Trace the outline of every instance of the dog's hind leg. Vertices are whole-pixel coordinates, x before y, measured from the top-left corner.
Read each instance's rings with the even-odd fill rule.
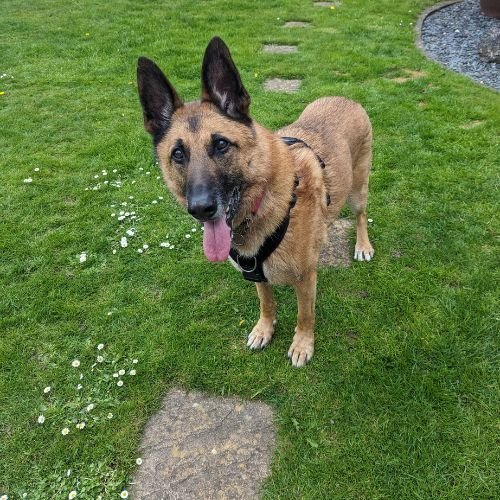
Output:
[[[369,134],[364,141],[354,162],[353,169],[353,173],[352,188],[348,198],[348,203],[355,215],[356,219],[356,242],[354,255],[354,259],[360,261],[369,261],[373,258],[374,250],[368,237],[366,209],[368,193],[368,183],[372,157],[371,150],[371,134]]]
[[[274,326],[276,322],[276,304],[274,298],[272,287],[267,283],[264,282],[260,283],[256,283],[256,287],[260,302],[260,317],[257,323],[248,337],[247,346],[251,349],[262,349],[271,341],[274,331]]]

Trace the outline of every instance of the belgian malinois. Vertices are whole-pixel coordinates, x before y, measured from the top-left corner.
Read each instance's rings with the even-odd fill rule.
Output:
[[[294,286],[298,303],[297,325],[288,356],[296,368],[305,365],[313,356],[317,267],[319,254],[326,237],[328,223],[336,217],[347,200],[355,215],[357,235],[354,258],[361,261],[372,260],[374,251],[368,237],[366,210],[372,139],[371,124],[365,111],[359,104],[341,97],[327,97],[319,99],[307,106],[296,122],[274,133],[255,122],[249,115],[250,99],[227,47],[220,38],[214,37],[207,46],[202,65],[201,101],[184,103],[157,65],[147,58],[139,57],[137,70],[139,95],[143,110],[145,129],[151,134],[156,155],[168,188],[191,215],[204,224],[203,246],[205,255],[209,261],[224,261],[228,259],[247,279],[255,281],[260,302],[260,318],[249,335],[247,344],[250,349],[264,348],[270,341],[275,330],[276,308],[271,285],[287,284]]]

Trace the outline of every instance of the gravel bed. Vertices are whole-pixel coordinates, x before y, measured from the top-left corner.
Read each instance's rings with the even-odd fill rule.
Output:
[[[500,30],[500,20],[488,17],[481,13],[479,0],[465,0],[445,7],[432,13],[423,21],[421,29],[421,44],[427,55],[450,69],[466,75],[478,82],[500,91],[500,63],[489,63],[482,60],[479,55],[479,47],[482,41],[491,33]]]

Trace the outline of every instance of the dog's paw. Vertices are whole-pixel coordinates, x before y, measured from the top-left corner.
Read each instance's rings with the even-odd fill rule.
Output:
[[[274,331],[275,320],[271,322],[265,320],[259,319],[258,323],[257,323],[248,337],[247,346],[248,347],[253,350],[258,349],[263,349],[271,341]]]
[[[374,250],[370,243],[367,243],[369,244],[362,246],[355,245],[354,259],[358,261],[371,261],[373,258],[374,254]]]
[[[303,367],[306,363],[310,361],[313,355],[314,349],[314,341],[313,337],[309,336],[298,335],[296,334],[293,339],[293,341],[288,352],[288,358],[290,358],[293,366],[298,368]]]

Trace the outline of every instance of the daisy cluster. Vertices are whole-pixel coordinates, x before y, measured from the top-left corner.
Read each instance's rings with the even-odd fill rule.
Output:
[[[132,251],[138,254],[144,254],[161,249],[172,250],[182,247],[183,242],[190,239],[200,232],[200,225],[196,224],[188,230],[184,229],[184,234],[168,235],[161,237],[150,235],[150,239],[145,237],[144,232],[141,228],[144,218],[154,210],[165,205],[165,198],[161,195],[137,202],[136,196],[130,195],[116,200],[110,204],[110,216],[118,223],[112,242],[111,252],[114,256],[123,250]],[[114,186],[120,188],[126,183],[130,185],[136,184],[136,180],[128,180],[123,181],[119,178],[112,181],[106,169],[92,176],[98,182],[94,185],[84,189],[88,190],[98,190],[106,186]],[[85,263],[89,256],[88,251],[82,251],[77,257],[81,264]],[[142,176],[151,176],[152,172],[139,166],[138,173]],[[119,170],[113,169],[110,173],[117,175]],[[161,176],[157,175],[156,179],[161,181]]]
[[[139,361],[136,357],[131,359],[109,352],[104,343],[100,343],[96,347],[93,361],[83,361],[78,358],[67,361],[68,371],[68,379],[64,392],[55,384],[49,383],[41,388],[41,394],[42,402],[35,417],[36,425],[57,435],[62,439],[71,439],[74,434],[88,433],[94,427],[108,425],[115,417],[114,412],[119,408],[123,401],[123,392],[125,387],[133,382],[138,370]],[[64,486],[68,488],[66,494],[69,499],[78,497],[80,492],[85,490],[84,486],[88,473],[83,474],[81,478],[72,473],[72,469],[68,469],[63,478]],[[128,490],[121,489],[115,493],[123,498],[128,498]],[[69,398],[67,395],[67,385],[73,389]],[[141,465],[143,459],[137,458],[134,463]],[[78,464],[74,464],[73,470],[81,468]],[[0,499],[7,499],[8,495],[2,495]],[[59,478],[57,488],[62,486]],[[102,473],[107,474],[104,469]]]

